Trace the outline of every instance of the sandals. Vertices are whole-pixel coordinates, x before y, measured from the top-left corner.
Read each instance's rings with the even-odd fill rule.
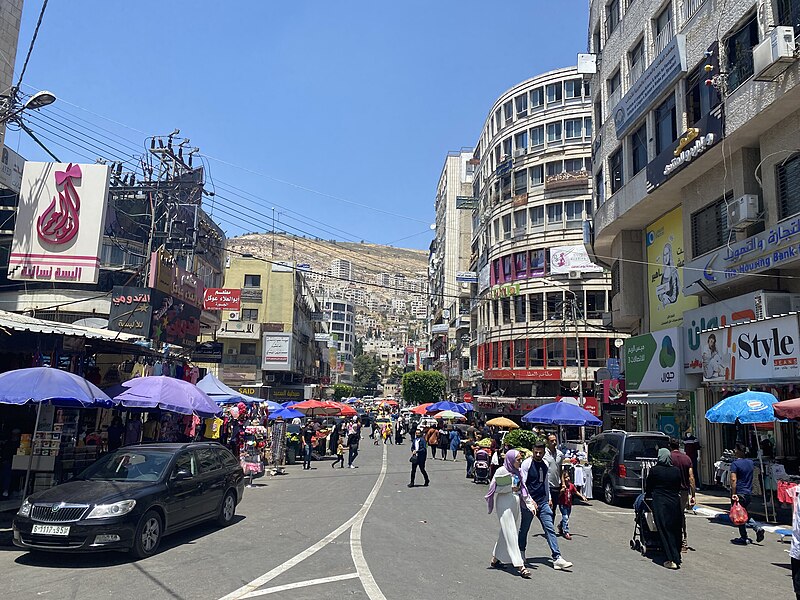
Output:
[[[503,567],[503,563],[502,563],[495,558],[493,557],[490,563],[490,568],[493,568],[498,569]]]
[[[519,575],[523,578],[527,579],[531,579],[531,574],[529,570],[525,567],[523,566],[518,568]]]

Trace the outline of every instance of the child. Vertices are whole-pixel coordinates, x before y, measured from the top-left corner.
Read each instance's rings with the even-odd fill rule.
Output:
[[[588,502],[585,496],[580,493],[572,482],[569,471],[565,470],[563,476],[563,482],[562,489],[559,495],[558,502],[559,509],[562,516],[561,522],[559,525],[559,534],[563,536],[566,540],[572,540],[571,536],[569,532],[569,518],[572,508],[572,499],[573,495],[578,496],[583,502]]]
[[[331,464],[332,468],[335,468],[336,464],[340,464],[342,469],[344,466],[344,456],[345,446],[343,437],[340,437],[338,441],[337,452],[337,456],[336,460]]]

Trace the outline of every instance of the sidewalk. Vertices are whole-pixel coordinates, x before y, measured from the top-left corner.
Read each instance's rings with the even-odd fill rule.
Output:
[[[730,492],[722,488],[705,488],[695,494],[696,504],[694,510],[695,514],[712,518],[720,518],[724,515],[725,520],[730,509]],[[749,513],[758,521],[765,523],[765,530],[774,533],[780,530],[791,530],[792,524],[792,513],[791,506],[784,505],[776,501],[775,506],[777,518],[777,523],[766,523],[762,496],[754,496],[748,509]],[[772,512],[772,506],[770,502],[770,512]]]

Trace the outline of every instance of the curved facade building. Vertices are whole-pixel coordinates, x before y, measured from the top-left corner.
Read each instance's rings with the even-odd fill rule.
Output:
[[[506,91],[496,100],[485,121],[472,160],[475,170],[473,194],[477,208],[473,212],[472,267],[479,277],[472,309],[472,360],[487,406],[480,407],[484,412],[521,413],[538,403],[560,396],[579,396],[578,380],[582,380],[587,404],[592,405],[594,372],[616,354],[613,336],[603,326],[603,317],[608,309],[609,273],[589,262],[583,243],[585,226],[591,217],[590,149],[592,130],[590,87],[575,68],[565,68],[531,78]],[[501,394],[494,402],[486,397]]]

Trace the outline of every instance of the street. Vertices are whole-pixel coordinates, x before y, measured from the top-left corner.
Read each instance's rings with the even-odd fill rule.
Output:
[[[144,598],[228,600],[266,596],[297,599],[359,598],[400,600],[405,599],[471,598],[540,592],[574,597],[627,598],[752,596],[789,597],[791,589],[787,544],[779,544],[776,534],[768,534],[763,544],[742,548],[729,543],[735,531],[699,516],[689,515],[690,550],[680,571],[671,571],[629,549],[633,521],[631,508],[610,507],[597,500],[575,507],[571,521],[573,541],[559,540],[564,557],[576,564],[571,572],[555,572],[550,566],[548,549],[535,520],[527,552],[533,577],[529,582],[509,571],[487,569],[498,528],[496,515],[486,515],[485,486],[477,486],[464,478],[465,461],[428,460],[431,487],[408,488],[408,446],[375,447],[365,436],[357,469],[330,469],[330,462],[315,462],[310,473],[291,466],[287,476],[256,480],[257,486],[246,490],[235,524],[221,531],[209,524],[165,539],[157,556],[134,563],[124,554],[73,555],[29,554],[0,545],[0,570],[3,574],[4,600],[36,597],[129,600]]]

